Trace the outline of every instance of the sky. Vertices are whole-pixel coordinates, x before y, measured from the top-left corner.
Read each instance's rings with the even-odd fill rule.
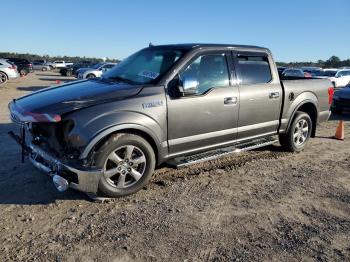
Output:
[[[276,60],[285,62],[326,60],[333,55],[346,59],[350,58],[350,35],[349,31],[350,19],[350,0],[292,0],[286,1],[270,0],[171,0],[127,0],[68,0],[50,1],[34,0],[30,1],[13,0],[2,2],[0,11],[1,23],[0,52],[9,52],[92,57],[105,57],[123,59],[134,52],[147,46],[151,42],[155,44],[188,43],[215,43],[255,45],[267,47],[272,51]]]

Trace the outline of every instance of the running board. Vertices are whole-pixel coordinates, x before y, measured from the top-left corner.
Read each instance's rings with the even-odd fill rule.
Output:
[[[236,153],[252,150],[270,145],[274,144],[274,143],[278,142],[278,139],[267,138],[258,139],[254,140],[244,143],[232,146],[217,149],[206,152],[193,155],[177,157],[167,162],[170,167],[181,168],[187,166],[204,162],[226,156]]]

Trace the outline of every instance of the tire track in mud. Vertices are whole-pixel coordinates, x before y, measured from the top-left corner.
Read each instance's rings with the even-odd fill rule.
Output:
[[[171,182],[175,182],[179,179],[190,179],[199,175],[203,173],[210,172],[217,170],[224,170],[225,172],[232,171],[236,170],[243,167],[247,164],[253,162],[261,162],[267,160],[274,159],[278,159],[290,155],[291,153],[279,151],[266,151],[268,150],[260,151],[255,151],[245,152],[231,155],[201,163],[178,169],[168,168],[170,167],[164,167],[156,171],[152,180],[152,182],[159,185],[163,185]]]

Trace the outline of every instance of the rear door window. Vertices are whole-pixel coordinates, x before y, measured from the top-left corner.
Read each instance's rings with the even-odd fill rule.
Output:
[[[236,59],[240,75],[239,80],[240,78],[240,84],[242,85],[265,84],[271,82],[272,76],[268,58],[266,54],[253,54],[255,53],[250,54],[245,53],[243,54],[237,54]]]

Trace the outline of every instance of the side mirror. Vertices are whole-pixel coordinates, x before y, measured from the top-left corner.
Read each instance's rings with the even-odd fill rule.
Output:
[[[183,95],[194,95],[198,94],[198,89],[199,83],[197,79],[193,77],[187,77],[182,80],[182,82],[180,79],[179,88],[179,92]]]

